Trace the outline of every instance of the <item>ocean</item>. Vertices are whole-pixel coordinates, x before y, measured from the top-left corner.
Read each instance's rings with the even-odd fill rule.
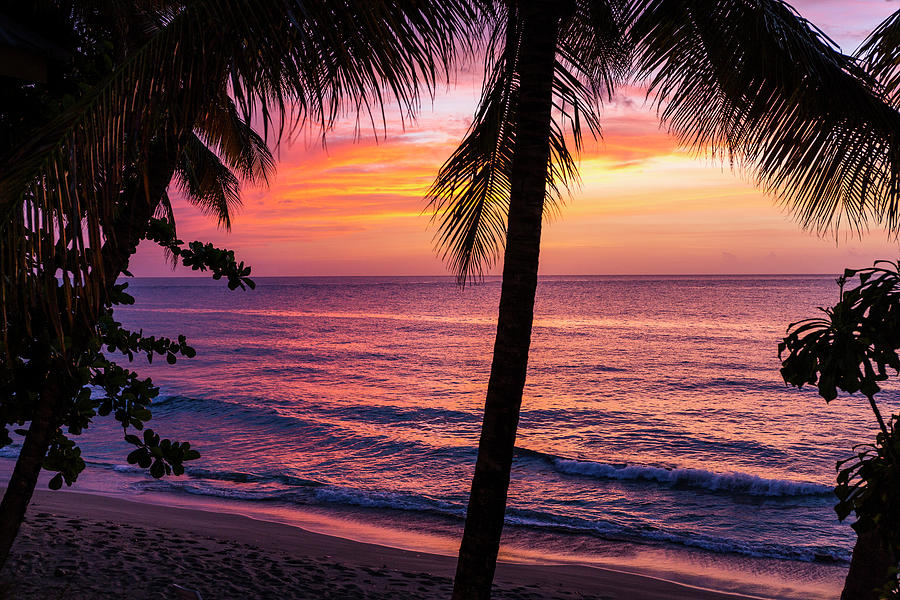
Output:
[[[855,536],[848,523],[839,523],[832,508],[836,461],[849,456],[853,445],[873,439],[876,427],[864,398],[840,398],[829,405],[812,390],[788,388],[780,379],[777,346],[789,322],[812,316],[838,299],[833,276],[543,277],[539,284],[532,348],[509,496],[507,538],[509,550],[581,557],[612,554],[615,547],[682,548],[728,556],[772,560],[791,565],[847,565]],[[149,425],[166,437],[191,441],[203,457],[189,464],[186,476],[153,480],[125,462],[129,448],[111,422],[99,423],[78,439],[90,466],[86,484],[102,480],[107,491],[133,496],[209,499],[247,513],[255,506],[281,516],[294,511],[328,512],[402,531],[445,534],[450,548],[461,527],[474,461],[492,347],[500,282],[495,277],[461,290],[450,277],[257,278],[257,290],[229,292],[222,282],[192,278],[135,279],[129,283],[137,304],[115,311],[124,325],[155,335],[185,334],[198,355],[174,365],[136,363],[162,388]],[[883,402],[896,411],[899,395],[887,390]]]

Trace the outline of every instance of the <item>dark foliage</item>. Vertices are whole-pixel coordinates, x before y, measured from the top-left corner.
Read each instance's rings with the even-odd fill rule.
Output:
[[[144,425],[152,418],[152,403],[160,391],[150,378],[141,378],[137,372],[115,362],[124,358],[130,363],[141,355],[151,364],[155,357],[163,358],[170,366],[176,364],[179,357],[192,358],[197,354],[183,335],[170,339],[127,330],[114,317],[114,306],[134,304],[135,300],[127,291],[127,282],[114,285],[98,321],[94,337],[78,344],[83,350],[79,356],[69,356],[73,369],[57,377],[67,377],[68,400],[44,461],[44,469],[57,472],[48,482],[51,489],[73,484],[86,465],[73,438],[90,427],[96,417],[112,416],[123,428],[125,441],[137,447],[127,455],[128,462],[146,468],[153,477],[184,473],[184,463],[200,456],[188,443],[165,439]],[[35,367],[55,354],[52,347],[57,341],[50,331],[36,337],[14,336],[19,342],[11,352],[12,359],[0,366],[0,447],[14,443],[11,433],[25,435],[27,430],[17,429],[29,420],[40,381],[34,377]],[[164,220],[152,219],[146,237],[170,251],[183,265],[199,271],[209,271],[214,279],[224,279],[230,289],[253,289],[256,285],[250,277],[251,268],[235,260],[233,251],[220,249],[195,241],[187,245],[176,237],[173,226]],[[143,431],[142,437],[129,433],[129,429]]]
[[[886,423],[876,401],[876,396],[882,389],[880,384],[900,372],[900,262],[879,261],[871,268],[845,271],[837,281],[840,289],[839,300],[834,306],[820,309],[825,316],[790,324],[787,335],[779,345],[779,356],[783,359],[781,372],[785,382],[798,388],[808,384],[817,386],[818,393],[828,402],[835,400],[839,391],[851,394],[859,392],[867,398],[880,430],[874,442],[854,447],[855,456],[837,462],[836,511],[841,521],[855,513],[854,529],[860,534],[875,532],[883,545],[895,556],[900,556],[900,468],[900,416],[894,414]],[[886,581],[884,592],[890,596],[897,585],[896,570],[882,574]],[[858,277],[858,285],[848,288],[847,283]]]

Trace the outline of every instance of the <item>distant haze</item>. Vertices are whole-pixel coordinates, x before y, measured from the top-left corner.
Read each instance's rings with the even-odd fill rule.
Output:
[[[873,231],[860,238],[844,236],[821,238],[801,230],[782,208],[747,182],[747,176],[733,173],[725,166],[694,158],[677,148],[671,138],[659,128],[653,108],[645,105],[641,89],[623,89],[604,110],[604,137],[599,143],[588,143],[581,161],[582,185],[543,232],[542,272],[546,274],[591,273],[834,273],[846,266],[868,266],[875,258],[896,258],[900,250],[882,231]],[[216,229],[215,224],[176,198],[179,236],[186,241],[200,239],[233,249],[261,275],[361,275],[446,274],[446,269],[431,247],[434,230],[424,209],[423,195],[442,162],[449,156],[469,124],[481,84],[480,65],[475,65],[437,93],[433,105],[426,100],[417,123],[403,125],[390,113],[386,139],[379,123],[377,144],[365,119],[358,137],[354,118],[340,123],[328,137],[327,150],[313,134],[281,148],[277,175],[269,189],[246,189],[244,206],[229,234]],[[899,4],[877,0],[803,0],[794,6],[850,53],[879,22],[897,8]],[[132,264],[136,276],[172,275],[159,250],[142,247]]]

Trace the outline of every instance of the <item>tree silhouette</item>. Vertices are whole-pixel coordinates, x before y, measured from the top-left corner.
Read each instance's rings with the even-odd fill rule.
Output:
[[[472,21],[469,5],[459,2],[421,3],[415,0],[380,1],[210,0],[123,3],[86,0],[79,2],[50,1],[22,8],[67,16],[69,29],[82,35],[72,46],[76,55],[91,42],[115,40],[101,77],[91,78],[79,71],[68,74],[78,88],[76,99],[60,102],[48,124],[30,129],[2,149],[4,169],[0,176],[0,286],[2,333],[0,353],[0,413],[5,418],[0,444],[9,439],[8,425],[30,423],[0,510],[0,563],[6,559],[42,468],[54,468],[67,477],[78,470],[76,447],[60,440],[62,426],[85,428],[85,415],[104,407],[101,399],[84,398],[85,374],[99,346],[109,342],[110,307],[122,299],[122,290],[116,283],[140,241],[150,235],[184,263],[211,268],[217,278],[232,270],[238,286],[249,271],[230,254],[203,245],[181,248],[173,233],[161,236],[154,214],[172,219],[167,191],[172,180],[204,210],[228,227],[231,207],[239,200],[239,178],[265,180],[272,163],[266,142],[307,123],[326,129],[339,113],[377,110],[389,98],[413,112],[422,89],[433,84],[438,73],[448,68],[461,33]],[[158,437],[130,439],[139,465],[148,462],[145,452],[168,452]],[[0,123],[17,120],[16,106],[4,105]],[[152,475],[167,471],[166,463],[149,462]],[[147,419],[139,407],[124,423]],[[136,351],[129,341],[121,350]]]
[[[462,282],[478,277],[502,253],[503,275],[496,336],[480,441],[453,593],[455,600],[488,599],[502,531],[516,433],[526,375],[538,271],[542,215],[577,174],[567,141],[580,145],[581,128],[600,132],[600,104],[631,71],[644,81],[662,120],[683,145],[724,160],[754,175],[756,183],[788,205],[803,225],[818,230],[882,221],[894,228],[897,224],[900,118],[875,80],[788,5],[777,0],[600,0],[520,0],[496,4],[484,93],[474,121],[463,142],[439,172],[431,192],[431,206],[440,225],[436,245]]]

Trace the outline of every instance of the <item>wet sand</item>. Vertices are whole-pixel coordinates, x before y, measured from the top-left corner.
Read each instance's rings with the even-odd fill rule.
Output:
[[[37,492],[8,566],[0,574],[0,597],[18,599],[177,598],[175,584],[199,592],[205,600],[230,598],[315,599],[449,599],[455,558],[363,543],[239,515],[154,505],[89,494]],[[514,600],[616,599],[629,600],[733,600],[747,597],[699,589],[649,577],[593,567],[572,565],[528,565],[503,563],[498,566],[494,598]]]

